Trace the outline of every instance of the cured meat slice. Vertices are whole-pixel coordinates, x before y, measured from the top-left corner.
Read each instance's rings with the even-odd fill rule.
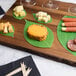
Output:
[[[65,22],[76,22],[76,18],[63,18],[61,19]]]
[[[62,29],[60,30],[67,32],[76,32],[76,27],[62,27]]]
[[[67,43],[67,47],[72,51],[76,52],[76,39],[72,40],[69,40]]]

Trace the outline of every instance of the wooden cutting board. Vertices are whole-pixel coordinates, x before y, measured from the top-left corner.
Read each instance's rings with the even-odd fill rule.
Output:
[[[23,35],[24,31],[25,21],[23,20],[18,20],[13,18],[12,15],[12,10],[17,4],[18,6],[18,0],[13,6],[0,21],[0,22],[4,22],[8,21],[12,23],[13,26],[14,24],[15,31],[14,38],[13,38],[6,36],[0,35],[0,44],[1,44],[12,47],[13,48],[19,49],[25,51],[33,53],[37,55],[39,55],[45,57],[61,62],[66,63],[71,65],[76,66],[76,56],[73,55],[64,48],[62,46],[59,42],[57,36],[57,27],[59,22],[64,15],[76,16],[75,15],[75,14],[68,13],[67,10],[69,6],[70,8],[70,6],[75,4],[60,2],[58,1],[57,3],[59,6],[60,7],[59,10],[57,10],[45,8],[39,7],[42,6],[38,4],[40,4],[40,0],[39,1],[37,0],[39,3],[35,6],[29,7],[25,7],[26,12],[27,10],[27,16],[23,19],[26,19],[30,21],[37,22],[33,17],[32,14],[33,13],[40,11],[40,10],[48,12],[48,14],[49,14],[51,15],[53,20],[52,19],[52,23],[45,24],[45,26],[49,27],[53,32],[54,36],[54,40],[53,44],[51,48],[41,48],[35,47],[29,44],[24,38],[24,33]]]

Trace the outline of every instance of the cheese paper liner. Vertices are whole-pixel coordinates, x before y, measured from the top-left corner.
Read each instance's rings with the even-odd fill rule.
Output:
[[[44,48],[50,48],[52,45],[54,39],[53,32],[52,32],[50,28],[49,30],[49,28],[45,26],[47,28],[48,34],[46,40],[42,41],[39,41],[29,38],[27,34],[27,30],[30,25],[35,24],[40,25],[42,25],[34,22],[33,22],[25,20],[26,22],[24,29],[24,37],[27,42],[34,46]],[[42,26],[44,26],[43,24]]]
[[[72,39],[76,38],[76,32],[67,32],[61,31],[63,21],[61,20],[58,25],[57,29],[57,33],[58,39],[62,46],[68,51],[72,54],[76,56],[76,52],[74,52],[68,49],[67,46],[67,42],[70,40],[74,40]],[[63,16],[66,18],[76,18],[76,16]]]

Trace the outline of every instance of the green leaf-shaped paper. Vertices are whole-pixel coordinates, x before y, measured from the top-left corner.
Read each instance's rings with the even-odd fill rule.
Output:
[[[38,18],[37,18],[35,13],[33,13],[33,15],[34,19],[40,23],[42,23],[47,24],[43,21],[39,21]],[[46,23],[51,23],[52,22],[52,18],[50,18],[50,20]]]
[[[14,32],[10,33],[9,32],[6,34],[0,31],[0,34],[7,36],[15,37],[14,36]],[[12,24],[13,29],[14,31],[14,26]]]
[[[61,20],[59,23],[58,27],[57,28],[57,34],[59,42],[61,43],[64,48],[72,54],[76,56],[76,52],[74,52],[68,49],[67,47],[67,43],[68,41],[73,39],[76,38],[76,32],[67,32],[61,31],[63,21]],[[66,18],[76,18],[76,16],[63,16]]]
[[[48,34],[46,40],[43,41],[37,41],[37,40],[34,40],[28,37],[28,35],[27,35],[27,30],[30,25],[32,25],[32,24],[38,24],[38,25],[41,25],[41,24],[38,24],[39,23],[31,22],[31,21],[28,21],[26,20],[26,23],[24,28],[24,37],[28,43],[30,43],[32,45],[37,47],[42,47],[42,48],[50,48],[51,47],[54,39],[53,32],[48,27],[46,27],[47,28]],[[43,26],[43,25],[42,25]]]
[[[16,19],[20,20],[24,18],[26,15],[27,14],[25,10],[24,9],[25,15],[25,16],[20,16],[16,17],[14,13],[13,11],[13,17]]]

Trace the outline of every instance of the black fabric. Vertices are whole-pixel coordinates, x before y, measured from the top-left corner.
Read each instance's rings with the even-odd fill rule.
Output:
[[[23,62],[24,62],[26,66],[32,68],[32,70],[29,75],[30,76],[41,76],[33,60],[31,56],[30,56],[23,58],[14,62],[12,62],[8,64],[1,66],[0,67],[0,76],[4,76],[14,70],[20,67],[20,63]],[[20,72],[18,73],[12,76],[22,76],[22,72]]]
[[[1,6],[0,7],[0,15],[4,14],[5,13]]]

